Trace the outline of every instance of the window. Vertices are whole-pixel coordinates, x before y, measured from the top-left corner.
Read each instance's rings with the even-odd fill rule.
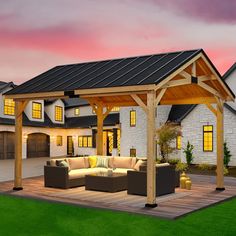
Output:
[[[62,142],[63,141],[62,136],[57,136],[56,142],[57,146],[62,146],[63,145]]]
[[[130,112],[130,127],[135,127],[136,125],[136,112],[137,111],[133,110],[131,111]]]
[[[41,103],[33,102],[32,105],[32,118],[38,119],[42,119],[42,105]]]
[[[120,107],[113,107],[111,111],[112,112],[119,112],[120,111]]]
[[[92,147],[92,136],[79,136],[78,139],[78,146],[81,147]]]
[[[55,106],[55,121],[59,121],[62,122],[63,120],[63,108],[60,106]]]
[[[206,152],[212,152],[213,150],[213,126],[211,125],[204,125],[203,128],[203,151]]]
[[[15,113],[15,103],[13,99],[4,99],[4,114],[7,115],[12,115],[12,117]]]
[[[80,114],[80,109],[79,108],[75,108],[74,111],[75,116],[79,116]]]
[[[130,150],[130,157],[136,157],[136,149],[132,148]]]
[[[182,144],[182,138],[179,134],[179,136],[177,136],[176,141],[176,149],[181,150]]]

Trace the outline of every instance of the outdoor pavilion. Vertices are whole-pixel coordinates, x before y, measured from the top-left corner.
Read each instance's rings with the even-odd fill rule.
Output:
[[[145,111],[147,118],[147,198],[146,207],[156,207],[156,198],[155,179],[156,137],[155,118],[156,110],[159,105],[192,104],[205,104],[213,113],[216,117],[217,123],[217,167],[216,190],[224,190],[223,155],[224,130],[223,123],[223,104],[227,101],[234,101],[235,96],[220,75],[203,50],[195,50],[167,53],[146,56],[126,58],[94,62],[57,66],[42,74],[26,82],[5,94],[6,98],[11,98],[15,100],[15,142],[16,146],[15,155],[15,169],[14,190],[22,190],[22,113],[29,100],[55,98],[80,97],[88,100],[95,111],[97,116],[97,154],[102,155],[103,150],[102,146],[103,134],[103,121],[114,106],[139,106]]]

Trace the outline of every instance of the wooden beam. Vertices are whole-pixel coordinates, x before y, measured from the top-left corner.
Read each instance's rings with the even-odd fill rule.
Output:
[[[193,62],[192,67],[192,75],[193,77],[197,77],[196,64],[196,62]]]
[[[97,155],[103,155],[103,106],[99,105],[98,107],[97,105],[97,146],[96,144],[97,148]]]
[[[186,79],[190,79],[190,81],[192,76],[190,74],[183,70],[184,71],[182,71],[178,74]]]
[[[113,106],[108,106],[110,107],[106,107],[106,111],[103,115],[103,121],[105,119],[110,112],[112,110]]]
[[[22,184],[22,116],[23,118],[22,114],[26,105],[27,105],[27,102],[17,101],[15,103],[15,164],[14,181],[14,185],[13,190],[21,190],[23,189]]]
[[[146,91],[130,91],[130,92],[114,93],[100,93],[99,96],[102,97],[107,97],[122,96],[130,96],[132,94],[145,94],[148,92]],[[97,94],[88,94],[84,95],[80,95],[80,98],[84,98],[84,99],[97,97],[99,95]]]
[[[132,94],[130,95],[137,104],[138,105],[145,111],[145,113],[149,112],[147,110],[147,106],[137,94]]]
[[[224,136],[224,132],[223,115],[224,111],[221,106],[217,102],[217,167],[216,186],[216,190],[224,190],[224,152],[223,148]]]
[[[217,110],[209,103],[207,103],[205,104],[210,111],[216,116],[217,116]]]
[[[205,82],[198,81],[198,85],[202,88],[211,93],[215,96],[220,97],[218,98],[222,98],[221,94],[216,90],[210,86],[204,83]]]
[[[195,97],[197,98],[192,98],[176,99],[172,99],[164,100],[160,101],[160,104],[163,105],[174,105],[191,104],[197,104],[216,103],[216,99],[213,97]]]
[[[163,88],[159,93],[155,99],[155,106],[157,106],[159,104],[161,100],[164,95],[164,93],[165,93],[167,89],[165,88]]]
[[[187,78],[189,79],[183,79],[173,80],[168,82],[164,85],[163,86],[162,88],[166,88],[185,85],[191,84],[191,78]]]
[[[147,106],[148,110],[147,115],[147,202],[146,207],[155,207],[157,206],[156,201],[156,167],[155,158],[156,160],[155,154],[155,150],[156,146],[155,141],[155,131],[156,133],[155,126],[155,101],[156,95],[155,91],[152,91],[147,93]]]
[[[223,112],[223,104],[222,100],[217,97],[215,97],[218,107],[216,108],[220,109],[221,112]]]
[[[203,82],[207,81],[216,80],[216,78],[214,77],[211,76],[213,75],[202,75],[204,76],[200,76],[196,77],[198,78],[198,81]]]

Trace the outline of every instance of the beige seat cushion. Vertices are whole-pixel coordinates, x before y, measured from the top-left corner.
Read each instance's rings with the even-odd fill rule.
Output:
[[[115,168],[117,169],[113,170],[113,173],[128,174],[127,173],[128,170],[133,171],[135,170],[133,169],[119,168]]]
[[[114,157],[113,163],[113,167],[116,168],[122,168],[131,169],[132,167],[132,157]]]
[[[85,168],[83,169],[79,169],[71,170],[69,173],[69,179],[74,179],[78,178],[85,177],[85,175],[91,174],[95,174],[101,172],[107,172],[107,169],[105,168]]]
[[[71,170],[86,168],[85,163],[84,157],[76,157],[74,158],[67,158],[67,162],[69,163],[70,169]]]
[[[161,164],[156,164],[156,168],[157,167],[169,166],[171,164],[167,163],[159,163]]]
[[[142,160],[138,160],[135,165],[134,168],[135,170],[139,171],[140,170],[140,166],[145,162]]]

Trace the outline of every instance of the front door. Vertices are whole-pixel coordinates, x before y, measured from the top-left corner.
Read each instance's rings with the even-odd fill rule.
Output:
[[[67,155],[71,156],[74,155],[74,147],[73,140],[72,136],[67,136]]]

